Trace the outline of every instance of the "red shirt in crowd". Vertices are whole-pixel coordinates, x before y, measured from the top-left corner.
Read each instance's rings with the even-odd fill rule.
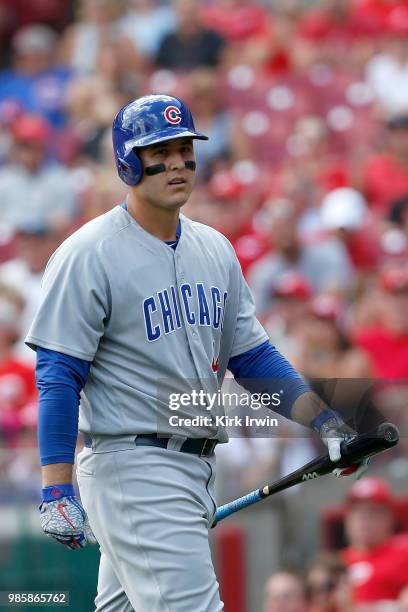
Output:
[[[218,5],[214,3],[210,6],[204,8],[202,13],[204,25],[214,30],[229,40],[236,41],[246,40],[251,37],[264,34],[269,31],[269,26],[266,10],[261,6],[252,4],[236,6],[232,8],[228,5]]]
[[[0,431],[11,441],[18,433],[22,425],[27,424],[27,417],[26,410],[30,403],[34,406],[30,410],[30,421],[30,425],[34,426],[36,421],[37,406],[36,397],[37,393],[34,368],[10,356],[0,363]]]
[[[399,161],[390,155],[384,154],[373,157],[367,161],[364,171],[364,192],[373,209],[383,213],[389,212],[390,204],[395,200],[402,197],[408,193],[408,168],[402,166]]]
[[[352,600],[356,603],[397,600],[401,591],[408,585],[408,534],[402,534],[391,538],[381,545],[368,552],[363,552],[350,548],[345,549],[342,554],[344,562],[348,568],[350,580],[352,587]]]
[[[307,39],[316,41],[327,40],[351,41],[355,37],[355,33],[349,17],[345,15],[344,18],[337,21],[325,10],[307,11],[304,17],[300,20],[297,32],[299,36]]]
[[[25,406],[33,397],[36,393],[35,375],[34,368],[14,358],[11,357],[0,363],[0,410],[8,407],[19,409]]]
[[[0,0],[0,13],[5,15],[4,22],[7,28],[10,25],[13,32],[20,27],[34,23],[40,23],[51,24],[55,26],[63,26],[68,22],[69,18],[70,8],[69,3],[63,3],[58,0],[42,0],[34,2],[30,0]]]
[[[374,268],[377,265],[380,254],[380,249],[377,238],[374,233],[373,228],[370,232],[368,229],[363,229],[352,233],[346,245],[351,260],[356,269],[361,270]]]
[[[388,20],[391,13],[397,9],[408,6],[408,0],[356,0],[353,10],[353,18],[359,25],[361,29],[369,33],[380,33],[388,30]]]
[[[357,332],[354,338],[354,343],[364,349],[370,356],[372,360],[374,369],[374,376],[386,378],[404,378],[408,377],[408,333],[400,334],[396,334],[387,328],[378,326],[379,327],[368,328]]]
[[[261,235],[254,231],[249,229],[248,232],[242,234],[232,239],[231,240],[233,246],[241,266],[242,270],[245,275],[250,265],[259,259],[270,250],[270,246],[269,242],[265,236]]]

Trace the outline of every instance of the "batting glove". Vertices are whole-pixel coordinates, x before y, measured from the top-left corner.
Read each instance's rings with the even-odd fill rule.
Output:
[[[335,463],[341,459],[341,444],[343,441],[347,442],[357,436],[356,432],[346,424],[338,413],[331,409],[327,408],[311,421],[311,427],[317,432],[328,450],[330,460]],[[333,473],[337,477],[352,475],[358,480],[366,470],[370,459],[367,458],[359,462],[344,468],[334,468]]]
[[[40,513],[40,520],[42,528],[46,535],[53,538],[62,544],[72,549],[77,549],[85,547],[87,543],[93,544],[96,543],[96,539],[91,529],[86,513],[79,500],[76,498],[73,486],[69,484],[56,485],[49,486],[42,489],[43,497],[43,501],[39,507]]]

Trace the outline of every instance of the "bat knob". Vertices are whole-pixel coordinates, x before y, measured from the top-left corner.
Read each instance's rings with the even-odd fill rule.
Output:
[[[394,446],[399,440],[399,430],[394,424],[390,423],[382,423],[378,428],[378,436],[391,446]]]

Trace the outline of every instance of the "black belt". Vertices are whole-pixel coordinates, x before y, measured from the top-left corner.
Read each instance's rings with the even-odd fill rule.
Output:
[[[179,451],[206,457],[211,456],[214,452],[215,448],[218,443],[218,440],[210,439],[197,439],[189,438],[183,442]],[[136,437],[134,442],[136,446],[153,446],[167,449],[170,438],[162,437],[152,434],[141,434]],[[85,447],[92,447],[92,439],[89,435],[85,435]]]

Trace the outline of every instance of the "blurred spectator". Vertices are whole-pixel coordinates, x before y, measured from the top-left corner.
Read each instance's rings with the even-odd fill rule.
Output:
[[[371,58],[367,64],[365,77],[380,105],[387,114],[394,114],[408,112],[408,6],[399,3],[386,15],[384,24],[386,35],[383,39],[383,51]]]
[[[0,102],[0,167],[7,162],[10,153],[12,142],[11,126],[15,119],[21,112],[21,106],[16,102],[8,101]]]
[[[77,215],[77,207],[76,194],[71,178],[67,169],[47,158],[47,146],[50,135],[49,126],[41,116],[31,115],[23,115],[18,117],[12,126],[12,133],[14,140],[10,155],[10,161],[0,171],[0,207],[2,222],[9,225],[13,228],[18,224],[52,222],[56,224],[65,223]]]
[[[0,16],[1,14],[0,24],[3,23],[14,30],[26,25],[36,23],[40,23],[50,25],[59,29],[65,24],[71,16],[72,8],[68,2],[64,4],[57,0],[43,0],[34,2],[31,0],[0,0]]]
[[[371,604],[381,602],[384,610],[392,602],[396,602],[401,592],[408,584],[408,534],[394,535],[394,499],[386,482],[380,479],[367,477],[353,484],[347,497],[347,504],[345,526],[349,547],[343,551],[343,558],[348,568],[348,573],[352,589],[351,597],[354,604]]]
[[[349,586],[347,578],[347,570],[339,555],[327,552],[318,554],[309,566],[306,579],[306,585],[309,597],[309,605],[308,612],[350,612],[351,608],[351,602],[349,596]]]
[[[385,140],[382,151],[368,158],[362,169],[363,175],[363,190],[372,208],[380,214],[389,213],[390,203],[408,193],[408,113],[401,115],[395,116],[387,121],[386,126]]]
[[[233,113],[227,109],[222,99],[221,86],[220,80],[214,70],[206,68],[201,68],[193,71],[189,74],[187,82],[187,100],[195,122],[199,129],[209,136],[209,141],[203,146],[198,140],[194,147],[197,164],[197,173],[199,178],[207,180],[217,166],[217,161],[229,160],[233,161],[250,157],[250,149],[248,140],[239,122],[235,120]]]
[[[60,55],[64,63],[70,66],[79,74],[93,74],[97,69],[97,62],[100,48],[105,43],[114,43],[119,50],[120,64],[129,72],[136,70],[140,67],[140,57],[132,41],[122,31],[117,22],[120,12],[121,3],[114,0],[80,0],[80,16],[79,20],[67,28],[60,43]]]
[[[322,3],[314,10],[305,11],[303,17],[299,22],[299,31],[300,35],[306,38],[321,42],[328,42],[326,41],[348,44],[352,41],[355,34],[351,21],[351,0],[345,0],[340,3],[335,0],[328,0]]]
[[[398,16],[397,8],[406,7],[406,0],[355,0],[353,4],[353,13],[358,22],[365,25],[366,30],[378,35],[387,31],[388,31],[388,21],[390,18],[395,20]]]
[[[177,24],[173,7],[166,5],[158,4],[153,0],[127,0],[127,10],[119,20],[118,24],[120,31],[124,33],[133,43],[137,51],[141,53],[145,58],[152,59],[154,58],[158,50],[163,37],[176,29]]]
[[[15,258],[0,265],[0,282],[9,285],[22,295],[25,303],[21,318],[21,335],[16,346],[19,355],[29,362],[33,360],[32,351],[25,346],[23,341],[36,311],[37,311],[41,293],[41,281],[47,263],[52,254],[67,236],[68,226],[55,226],[40,221],[18,226],[15,241]]]
[[[263,612],[307,612],[308,608],[307,603],[305,586],[302,579],[295,574],[288,572],[280,572],[272,575],[266,583],[265,592],[265,600]]]
[[[12,47],[13,53],[12,60],[13,68],[0,71],[0,102],[7,101],[19,102],[25,111],[42,115],[55,127],[61,127],[66,122],[65,107],[65,95],[67,86],[71,78],[71,72],[67,67],[55,65],[55,59],[57,36],[55,32],[46,25],[38,24],[34,25],[28,25],[17,31],[12,40]]]
[[[94,182],[91,187],[87,196],[84,201],[83,212],[83,222],[88,221],[111,210],[114,205],[119,204],[125,200],[126,194],[126,190],[122,182],[118,178],[117,173],[113,174],[111,165],[110,172],[103,167],[96,170],[94,178]]]
[[[274,305],[274,287],[276,283],[283,274],[289,272],[294,272],[304,277],[310,284],[313,291],[323,292],[328,291],[344,291],[350,287],[353,279],[353,269],[346,250],[340,241],[334,237],[321,240],[311,244],[302,244],[297,233],[297,223],[299,215],[296,211],[294,202],[283,200],[277,200],[270,203],[265,220],[269,227],[271,246],[271,251],[254,264],[248,271],[248,281],[254,295],[258,315],[262,315]]]
[[[206,26],[215,30],[228,41],[225,56],[225,64],[233,66],[237,64],[250,66],[268,75],[287,73],[290,63],[290,53],[287,46],[289,32],[282,25],[283,19],[269,13],[268,7],[252,0],[223,0],[216,3],[212,3],[202,6],[203,21]]]
[[[279,13],[270,8],[265,25],[257,32],[243,40],[230,41],[226,62],[228,64],[236,65],[238,60],[242,63],[252,67],[267,78],[290,75],[294,68],[291,42],[296,28],[288,13],[281,9]]]
[[[384,253],[396,260],[402,260],[408,256],[408,195],[391,203],[390,211],[388,218],[384,224],[381,239],[381,246]]]
[[[288,272],[283,274],[277,281],[273,289],[274,301],[274,305],[261,319],[264,326],[272,343],[286,356],[292,355],[297,350],[296,345],[292,338],[291,333],[299,321],[303,320],[309,314],[308,301],[312,293],[310,285],[305,278],[294,272]]]
[[[136,97],[140,83],[137,74],[129,71],[128,66],[122,63],[120,46],[116,40],[100,42],[96,60],[96,72],[89,75],[80,75],[74,78],[67,93],[67,105],[70,115],[70,129],[78,144],[80,157],[97,162],[102,162],[103,154],[102,150],[104,135],[108,131],[110,140],[112,119],[118,110],[132,98]]]
[[[322,200],[320,212],[322,228],[338,238],[344,245],[354,266],[360,269],[373,268],[379,258],[379,246],[376,242],[375,230],[373,224],[369,225],[368,208],[364,197],[356,190],[346,187],[342,187],[329,192]]]
[[[389,216],[389,220],[393,223],[398,227],[405,231],[408,237],[408,194],[406,196],[394,202],[393,203],[390,212]]]
[[[399,600],[400,610],[400,612],[408,612],[408,586],[401,591],[401,592]]]
[[[368,353],[373,363],[375,376],[386,378],[406,378],[408,374],[408,270],[407,266],[401,267],[391,266],[383,269],[380,278],[380,288],[382,292],[382,302],[380,306],[381,317],[377,324],[371,326],[354,329],[354,342]]]
[[[320,201],[324,193],[343,186],[347,185],[349,172],[346,160],[339,155],[334,154],[330,149],[331,142],[330,138],[331,134],[326,121],[317,115],[304,115],[295,122],[292,133],[288,137],[286,145],[291,160],[290,167],[294,175],[293,181],[301,185],[301,189],[309,194],[311,200]],[[306,232],[314,229],[312,223],[316,221],[316,211],[306,209],[305,218],[301,220],[303,226],[302,231]]]
[[[354,0],[343,0],[339,2],[335,0],[325,0],[325,2],[319,2],[315,9],[305,10],[302,18],[298,20],[297,41],[302,43],[297,52],[297,61],[311,65],[320,61],[342,70],[346,67],[354,68],[361,55],[365,58],[365,50],[361,43],[361,37],[370,32],[355,18],[353,10]],[[305,58],[300,58],[299,49],[305,53]]]
[[[34,368],[26,364],[16,356],[13,348],[21,333],[20,324],[20,318],[24,306],[24,302],[20,294],[9,286],[0,283],[0,431],[9,442],[18,434],[21,423],[21,414],[26,405],[36,397],[36,390]]]
[[[269,31],[268,24],[268,17],[264,6],[257,2],[250,0],[221,0],[215,4],[211,4],[203,9],[203,15],[204,23],[215,30],[221,35],[226,38],[233,41],[238,41],[247,40]]]
[[[211,225],[224,234],[232,242],[244,272],[250,264],[266,251],[265,238],[257,232],[252,223],[255,211],[262,198],[257,180],[256,166],[249,160],[243,160],[232,164],[227,161],[218,160],[215,164],[218,169],[214,170],[208,183],[203,183],[197,187],[185,210],[187,215],[200,222]],[[249,170],[252,175],[248,181],[240,173],[240,169],[244,167]]]
[[[158,67],[171,69],[177,71],[185,71],[200,67],[216,67],[220,64],[225,44],[223,37],[214,31],[203,26],[200,11],[200,5],[198,0],[173,0],[177,19],[177,27],[175,31],[168,34],[161,41],[156,58],[156,63]]]
[[[294,365],[308,378],[363,378],[370,377],[372,373],[371,364],[364,351],[353,346],[336,321],[335,311],[323,308],[320,302],[330,300],[332,296],[320,296],[310,302],[310,313],[297,320],[293,325],[289,337],[291,352],[288,356]]]
[[[351,231],[360,229],[364,223],[367,215],[367,207],[364,197],[356,190],[345,187],[330,191],[322,202],[321,209],[321,218],[324,229],[332,230],[342,229]]]

